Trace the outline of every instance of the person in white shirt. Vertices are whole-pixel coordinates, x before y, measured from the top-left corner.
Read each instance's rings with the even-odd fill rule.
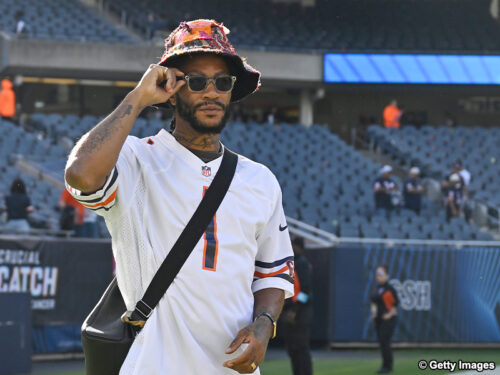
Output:
[[[471,179],[471,174],[468,170],[464,168],[461,160],[457,160],[454,165],[455,174],[456,173],[457,173],[461,176],[466,187],[468,187]]]
[[[166,50],[160,63],[151,65],[138,84],[112,113],[81,138],[70,154],[65,175],[68,191],[86,207],[103,216],[111,234],[118,283],[128,309],[132,311],[164,259],[191,217],[219,168],[224,147],[219,139],[227,118],[229,105],[256,91],[260,85],[260,74],[237,55],[227,37],[229,30],[213,20],[197,20],[183,23],[166,39]],[[178,375],[260,373],[258,366],[264,359],[269,339],[275,334],[275,322],[279,316],[285,299],[293,295],[293,253],[281,200],[281,190],[275,176],[264,166],[239,155],[234,179],[215,216],[174,281],[135,340],[120,371],[120,375]],[[165,130],[144,139],[128,136],[139,113],[147,106],[168,102],[176,109],[170,132]]]

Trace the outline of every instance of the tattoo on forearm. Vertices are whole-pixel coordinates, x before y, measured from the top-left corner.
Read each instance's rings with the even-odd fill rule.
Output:
[[[122,118],[126,116],[126,115],[130,115],[132,111],[132,105],[128,104],[124,112],[120,118]]]
[[[133,106],[130,103],[123,108],[118,109],[117,111],[106,118],[100,123],[90,131],[84,142],[82,142],[79,152],[86,153],[90,153],[100,148],[104,142],[112,136],[118,130],[124,125],[120,124],[119,120],[124,118],[132,113]]]

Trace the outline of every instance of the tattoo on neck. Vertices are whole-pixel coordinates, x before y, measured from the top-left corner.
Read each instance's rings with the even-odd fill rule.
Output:
[[[217,135],[187,136],[178,133],[174,131],[173,135],[175,139],[185,147],[198,148],[208,151],[219,151],[220,145],[219,136]]]

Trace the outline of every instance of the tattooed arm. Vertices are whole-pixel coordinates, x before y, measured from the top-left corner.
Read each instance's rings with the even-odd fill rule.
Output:
[[[177,81],[175,76],[184,74],[175,68],[169,69],[153,64],[148,69],[135,89],[129,93],[121,104],[108,116],[81,138],[70,153],[66,167],[65,178],[69,185],[86,193],[95,192],[103,186],[107,177],[117,162],[120,151],[136,120],[141,111],[147,106],[168,101],[186,82],[182,80]],[[167,79],[165,87],[160,87],[159,83]]]

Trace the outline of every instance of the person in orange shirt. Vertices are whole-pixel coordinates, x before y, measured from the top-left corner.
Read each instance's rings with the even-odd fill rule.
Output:
[[[13,90],[13,85],[11,81],[7,79],[3,79],[1,82],[0,101],[0,116],[5,119],[12,119],[15,115],[16,102],[16,98],[15,94]]]
[[[61,218],[61,229],[66,230],[74,229],[76,237],[82,237],[83,235],[84,220],[85,214],[85,207],[73,198],[69,192],[65,188],[61,195],[59,203],[59,207],[63,210]],[[63,219],[66,215],[71,215],[71,211],[73,214],[73,219],[72,226]]]
[[[399,128],[400,126],[400,119],[402,115],[402,111],[398,107],[397,101],[396,100],[392,100],[389,105],[386,106],[383,112],[384,127],[389,128]]]

